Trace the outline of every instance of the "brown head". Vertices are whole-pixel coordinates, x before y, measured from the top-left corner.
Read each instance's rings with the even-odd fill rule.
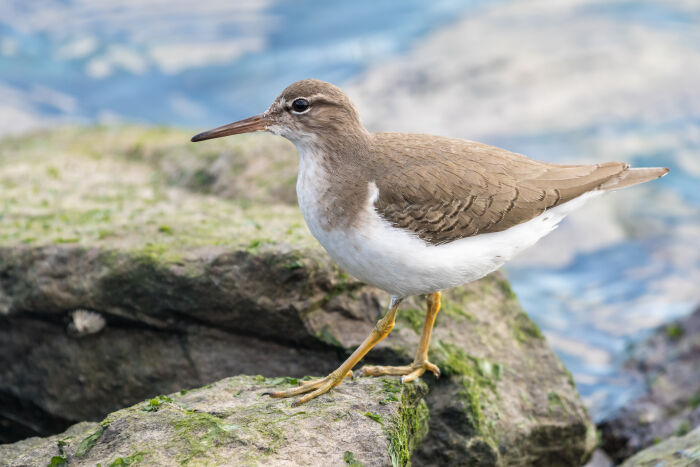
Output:
[[[307,79],[293,83],[284,90],[264,113],[201,133],[192,138],[193,142],[232,135],[257,131],[267,131],[285,137],[296,145],[314,145],[320,137],[325,140],[332,137],[342,138],[367,133],[360,121],[358,113],[351,101],[340,89],[330,83],[313,79]]]

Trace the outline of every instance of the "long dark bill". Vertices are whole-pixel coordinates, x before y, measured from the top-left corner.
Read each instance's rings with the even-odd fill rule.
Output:
[[[233,135],[257,131],[266,130],[267,120],[262,113],[242,120],[219,127],[196,135],[191,138],[191,142],[196,142],[216,138]]]

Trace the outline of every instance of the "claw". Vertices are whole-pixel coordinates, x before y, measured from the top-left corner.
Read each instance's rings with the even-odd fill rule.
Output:
[[[348,376],[347,374],[341,377],[336,376],[332,373],[329,375],[320,379],[305,381],[301,381],[299,386],[282,391],[270,392],[264,393],[273,398],[285,398],[304,394],[304,396],[293,402],[291,407],[296,407],[322,394],[326,393],[336,386],[340,384],[344,378]]]

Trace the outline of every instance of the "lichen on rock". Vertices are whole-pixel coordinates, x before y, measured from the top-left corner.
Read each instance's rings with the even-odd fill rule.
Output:
[[[347,381],[330,393],[290,413],[289,402],[250,398],[251,408],[242,424],[259,427],[252,431],[240,430],[225,409],[205,410],[192,401],[210,388],[178,393],[183,388],[199,387],[235,374],[264,374],[258,385],[272,377],[299,378],[307,374],[324,375],[336,368],[368,334],[383,312],[388,296],[340,271],[309,233],[294,202],[293,187],[296,159],[292,149],[271,136],[260,135],[197,146],[185,143],[189,134],[178,130],[100,127],[63,129],[1,141],[0,252],[0,402],[6,401],[14,432],[47,436],[82,420],[100,420],[113,411],[116,415],[84,458],[93,459],[111,435],[149,429],[145,420],[166,421],[172,454],[184,463],[207,458],[211,446],[242,444],[260,455],[278,455],[288,445],[278,426],[287,416],[306,423],[323,413],[342,424],[347,416],[382,433],[381,463],[405,464],[412,451],[415,465],[439,465],[448,463],[572,465],[585,461],[595,444],[594,431],[569,374],[522,309],[501,272],[446,292],[436,324],[429,358],[444,370],[440,381],[425,375],[430,391],[424,396],[422,382],[402,387],[387,379]],[[363,363],[405,364],[411,361],[418,344],[425,307],[424,297],[413,297],[401,305],[394,331],[366,356]],[[83,308],[99,313],[106,323],[100,332],[77,337],[67,332],[74,310]],[[339,461],[373,464],[356,445],[342,444],[342,431],[331,432],[340,439],[319,438],[314,450],[330,442]],[[103,462],[146,463],[150,450],[135,444],[111,453]],[[371,389],[377,393],[371,407],[332,411],[330,403]],[[100,428],[93,423],[61,452],[52,447],[51,456],[74,456],[78,445]],[[224,407],[256,393],[238,388]],[[275,189],[282,173],[293,181],[280,192]],[[227,386],[221,382],[212,386],[221,392]],[[156,396],[169,393],[172,402]],[[147,398],[141,405],[118,411]],[[384,411],[397,408],[388,418]]]
[[[683,467],[700,465],[700,426],[693,431],[682,436],[673,436],[639,452],[622,463],[622,467]]]
[[[652,335],[632,347],[630,357],[623,368],[630,374],[644,380],[646,387],[646,392],[610,415],[600,423],[601,446],[614,461],[619,462],[639,451],[674,435],[683,435],[700,425],[700,334],[700,307],[691,314],[656,330]]]
[[[110,414],[102,423],[80,424],[61,434],[42,439],[33,438],[13,444],[0,446],[0,457],[7,466],[44,466],[59,458],[69,465],[224,465],[269,466],[344,465],[348,451],[355,465],[387,465],[404,466],[409,464],[411,452],[426,432],[428,416],[423,397],[428,389],[422,382],[405,386],[396,385],[389,378],[357,380],[337,389],[328,397],[317,399],[302,407],[292,408],[288,401],[268,398],[263,392],[291,386],[291,379],[237,376],[203,387],[159,397]],[[386,400],[387,384],[391,384],[395,400]],[[379,423],[365,416],[366,411],[377,415]]]

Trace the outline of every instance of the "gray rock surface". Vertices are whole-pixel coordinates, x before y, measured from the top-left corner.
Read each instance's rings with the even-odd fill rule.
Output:
[[[621,467],[686,467],[691,466],[695,467],[700,465],[700,427],[691,432],[679,437],[675,436],[663,441],[636,454],[624,462]]]
[[[427,432],[427,408],[422,397],[428,389],[424,383],[401,386],[397,378],[364,379],[351,382],[333,392],[332,396],[315,400],[303,407],[293,408],[283,401],[268,398],[263,392],[291,386],[297,382],[288,378],[266,379],[262,377],[237,376],[205,387],[158,397],[110,414],[100,423],[79,423],[63,433],[46,438],[33,438],[0,447],[2,465],[17,467],[56,465],[129,465],[133,464],[167,466],[189,465],[304,466],[343,465],[352,460],[365,466],[406,465],[412,449]]]
[[[273,136],[256,136],[213,143],[201,154],[182,150],[187,133],[160,129],[64,129],[1,143],[0,177],[8,188],[0,196],[3,219],[0,228],[0,397],[0,419],[11,431],[48,435],[83,420],[100,420],[108,413],[155,395],[196,387],[236,374],[261,374],[267,377],[322,375],[332,370],[364,339],[384,311],[385,294],[349,278],[332,263],[305,228],[297,207],[274,189],[278,173],[293,173],[296,158],[287,146],[275,146]],[[430,431],[415,453],[416,465],[581,465],[589,456],[595,443],[594,431],[571,378],[519,304],[502,274],[494,274],[480,281],[445,293],[429,356],[444,372],[439,382],[426,375]],[[424,299],[416,297],[402,304],[394,331],[365,358],[367,363],[402,364],[410,362],[417,346],[425,310]],[[243,172],[255,181],[239,181],[241,188],[228,192],[203,176],[200,184],[190,183],[203,171],[217,174],[217,180],[236,180]],[[86,334],[74,320],[76,308],[99,314],[105,323]],[[266,171],[258,153],[246,147],[278,148],[283,154],[270,155],[271,170]],[[237,162],[214,170],[220,160]]]
[[[641,375],[646,383],[647,393],[628,404],[599,425],[601,433],[601,446],[613,459],[619,462],[638,451],[672,435],[682,435],[700,425],[700,307],[693,314],[659,329],[647,340],[636,345],[632,350],[632,355],[626,364],[627,369]]]

